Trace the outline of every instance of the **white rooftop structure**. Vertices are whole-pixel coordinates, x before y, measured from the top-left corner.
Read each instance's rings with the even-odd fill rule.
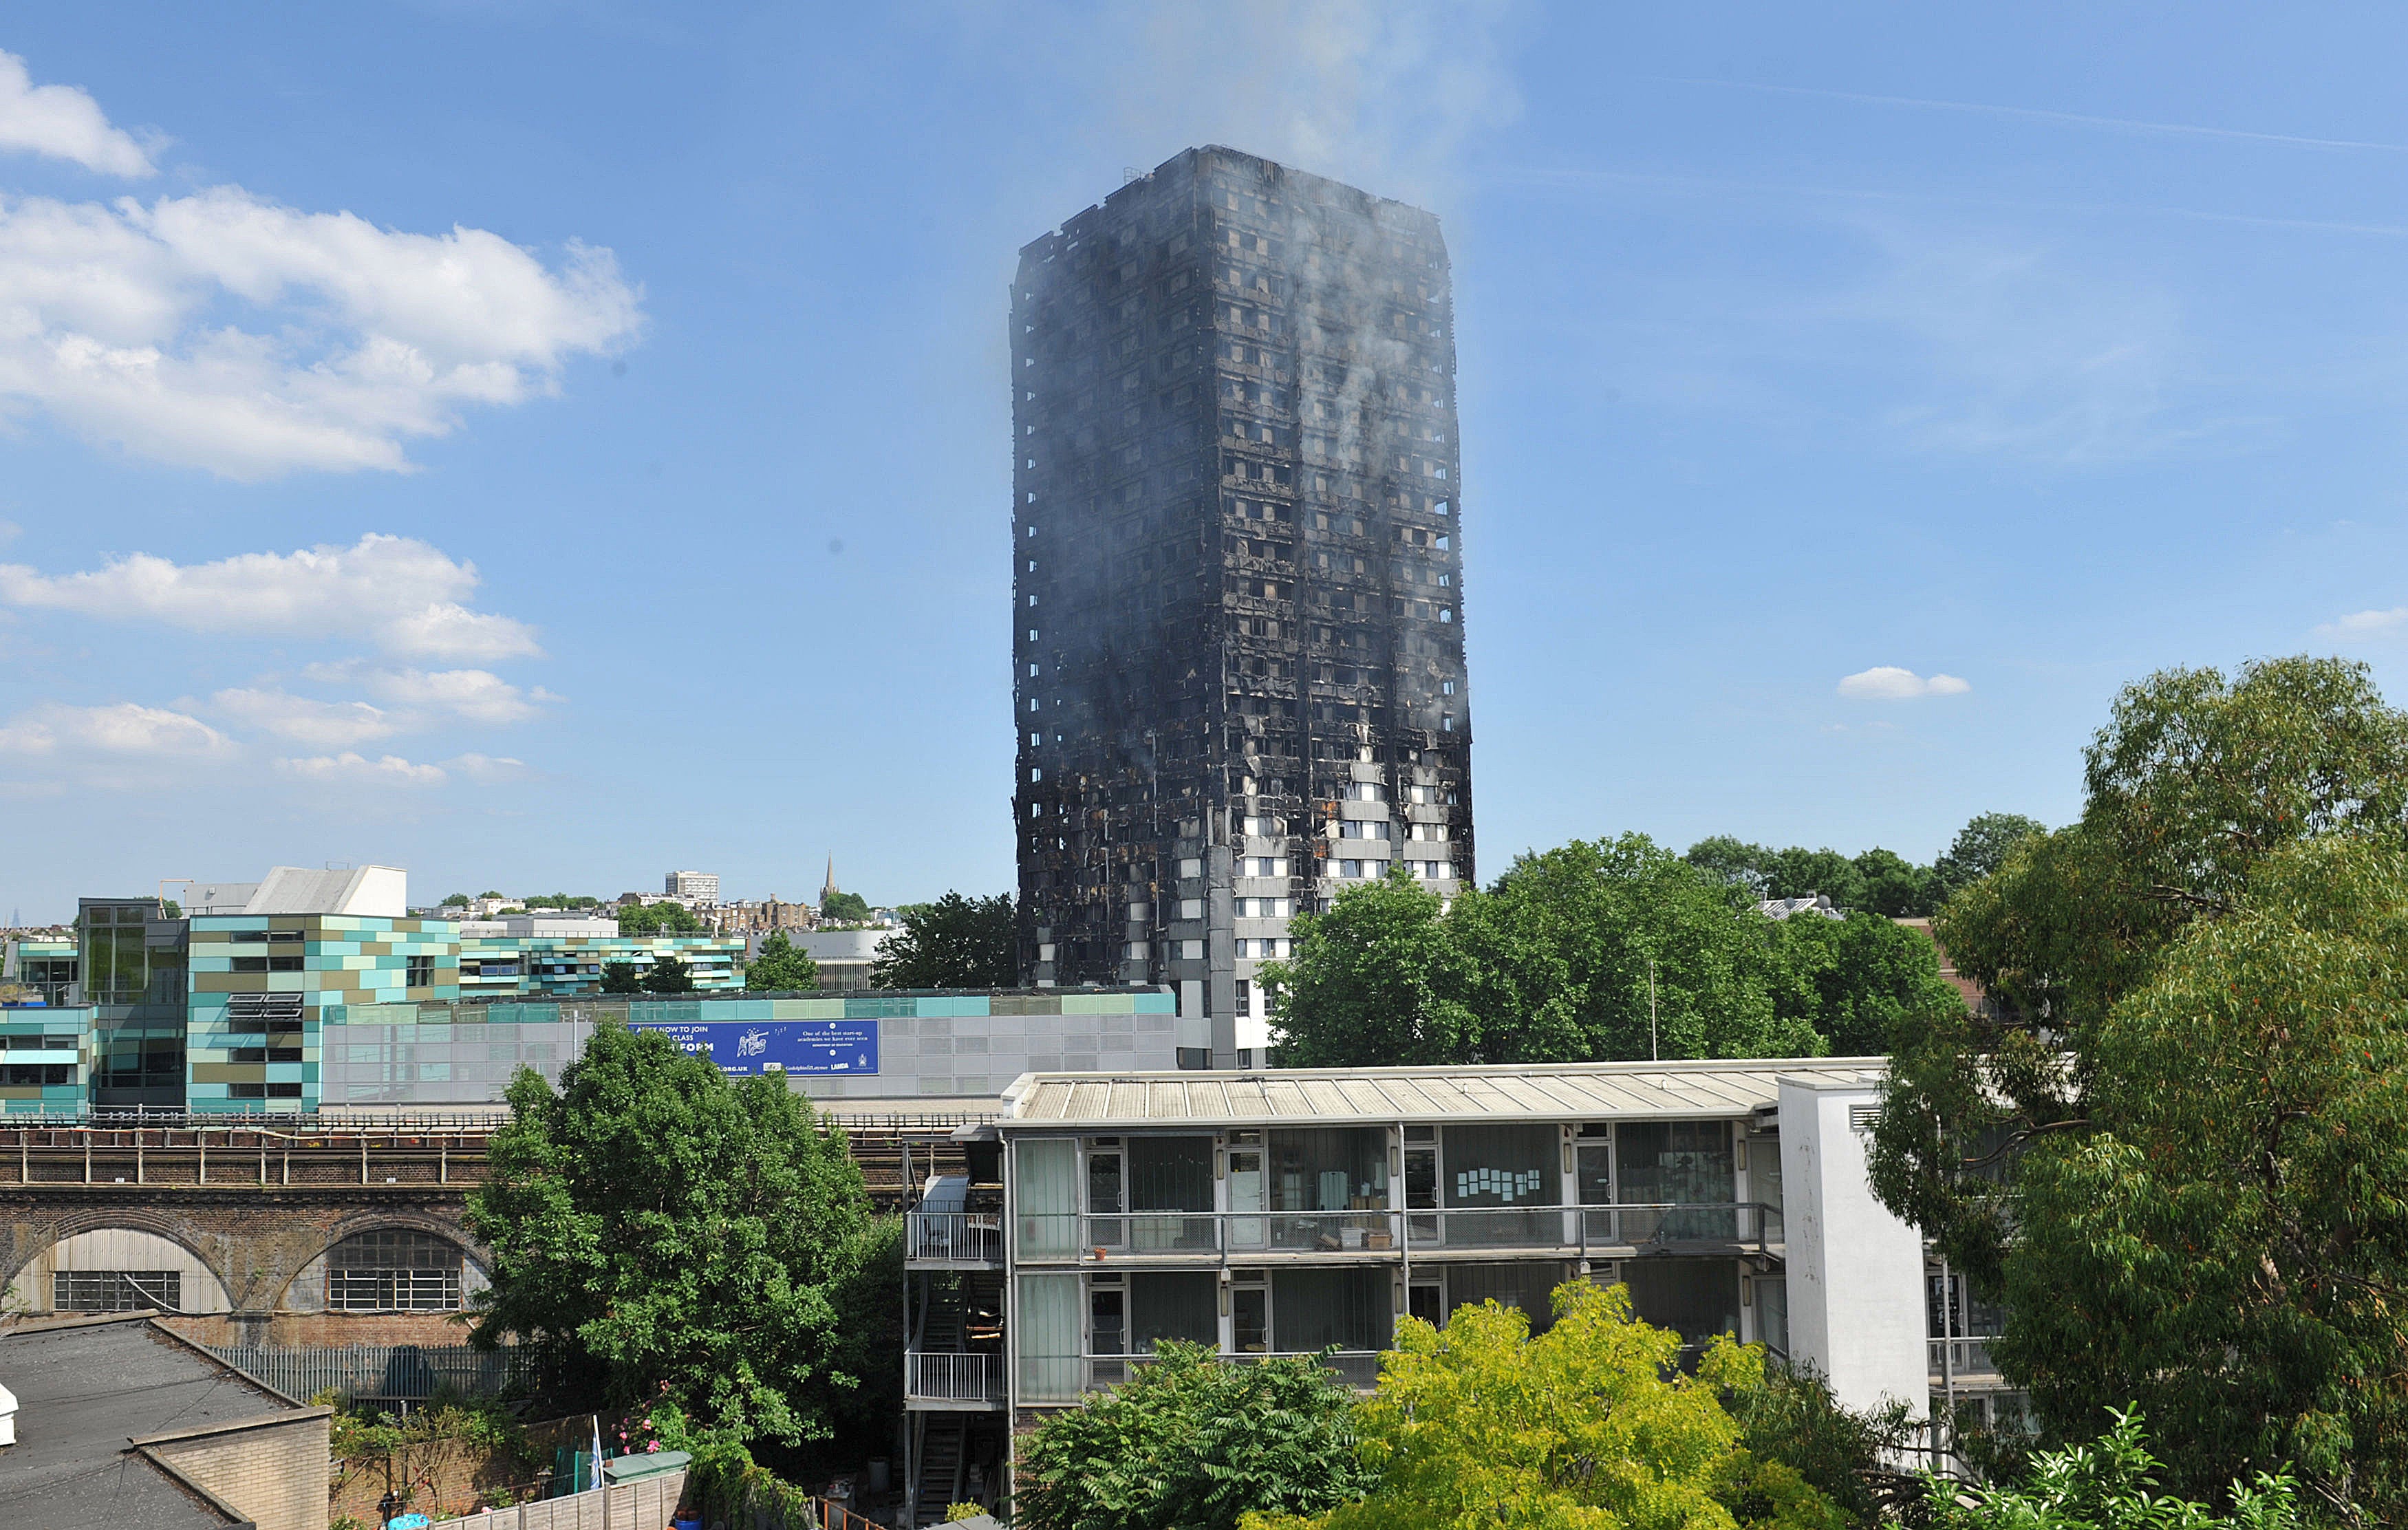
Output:
[[[1192,1072],[1139,1076],[1030,1074],[1019,1078],[1006,1093],[1011,1113],[996,1124],[1007,1128],[1025,1123],[1093,1127],[1226,1123],[1393,1123],[1402,1122],[1552,1121],[1585,1117],[1627,1120],[1742,1116],[1777,1107],[1784,1078],[1825,1087],[1870,1087],[1880,1081],[1885,1060],[1875,1057],[1804,1060],[1641,1062],[1543,1066]]]
[[[1800,897],[1761,900],[1756,906],[1758,912],[1774,921],[1784,921],[1794,914],[1807,913],[1830,921],[1843,921],[1847,916],[1844,910],[1834,906],[1828,895],[1816,894]]]
[[[350,915],[399,918],[407,915],[407,872],[399,867],[369,866],[319,869],[286,866],[273,867],[262,881],[248,884],[221,882],[189,884],[183,908],[188,915]]]

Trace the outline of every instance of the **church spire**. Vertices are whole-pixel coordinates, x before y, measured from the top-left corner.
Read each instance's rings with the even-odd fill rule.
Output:
[[[823,906],[838,893],[838,889],[834,879],[832,851],[828,858],[826,874],[822,893],[822,900]]]

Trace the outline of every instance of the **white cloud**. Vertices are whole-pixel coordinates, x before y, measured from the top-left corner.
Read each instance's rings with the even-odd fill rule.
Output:
[[[2330,640],[2349,640],[2389,636],[2408,626],[2408,607],[2386,609],[2370,609],[2345,615],[2330,622],[2321,624],[2315,629],[2317,636]]]
[[[475,567],[417,539],[370,534],[350,549],[325,545],[287,553],[251,553],[185,566],[150,554],[135,553],[91,571],[47,577],[25,565],[0,565],[0,603],[114,619],[139,618],[191,631],[302,637],[366,639],[398,656],[447,660],[489,660],[539,654],[532,627],[510,618],[469,610],[461,603],[479,583]]]
[[[24,59],[0,50],[0,150],[17,150],[71,161],[97,173],[138,179],[156,174],[151,159],[135,138],[111,125],[94,99],[83,90],[60,84],[34,85]]]
[[[321,748],[345,748],[390,736],[400,729],[397,721],[379,708],[365,702],[331,703],[272,690],[231,689],[215,693],[209,700],[220,710],[294,743]]]
[[[361,686],[409,720],[406,725],[420,726],[445,720],[500,724],[518,722],[537,715],[540,706],[563,699],[543,688],[523,689],[484,669],[422,670],[387,668],[349,662],[309,665],[304,672],[308,680],[330,686]]]
[[[456,226],[435,236],[381,228],[350,212],[306,213],[230,185],[157,200],[73,203],[42,197],[0,198],[0,404],[42,410],[69,429],[146,457],[250,480],[295,470],[406,469],[405,441],[448,434],[469,406],[510,406],[552,391],[567,359],[618,349],[640,328],[639,292],[623,279],[611,252],[571,241],[556,265],[489,231]],[[123,174],[148,173],[148,158],[79,92],[29,88],[21,61],[0,53],[0,145],[36,148]]]
[[[445,766],[452,772],[480,783],[491,783],[522,779],[529,773],[524,762],[513,757],[496,757],[471,752],[465,753],[444,762]]]
[[[1838,694],[1848,698],[1865,700],[1909,700],[1928,696],[1956,694],[1971,691],[1970,682],[1956,677],[1936,673],[1925,679],[1903,667],[1877,666],[1844,677],[1837,684]]]
[[[275,763],[280,770],[309,779],[332,783],[357,783],[406,787],[434,786],[444,782],[448,775],[438,765],[415,764],[391,753],[373,761],[351,751],[333,755],[280,759]]]
[[[63,751],[135,757],[191,757],[222,753],[233,748],[229,738],[186,713],[127,703],[81,708],[48,703],[0,724],[0,753],[50,755]]]

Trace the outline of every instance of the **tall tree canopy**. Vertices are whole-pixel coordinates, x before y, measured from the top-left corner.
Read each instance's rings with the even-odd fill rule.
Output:
[[[1312,1520],[1270,1514],[1248,1517],[1247,1530],[1380,1530],[1407,1525],[1460,1530],[1734,1530],[1740,1524],[1839,1530],[1836,1508],[1790,1466],[1753,1459],[1723,1398],[1746,1394],[1763,1385],[1760,1352],[1718,1337],[1690,1375],[1679,1369],[1682,1337],[1633,1319],[1627,1288],[1602,1289],[1584,1280],[1566,1283],[1555,1292],[1555,1323],[1534,1338],[1526,1313],[1492,1302],[1458,1308],[1443,1331],[1417,1319],[1400,1322],[1395,1350],[1383,1356],[1377,1391],[1360,1408],[1364,1463],[1379,1477],[1371,1494]]]
[[[1353,1393],[1312,1357],[1283,1357],[1242,1366],[1218,1360],[1206,1346],[1170,1341],[1125,1385],[1047,1420],[1021,1445],[1013,1523],[1025,1530],[1233,1530],[1248,1511],[1312,1512],[1348,1501],[1365,1492],[1372,1479],[1356,1459]]]
[[[2398,859],[2408,812],[2408,718],[2384,705],[2362,665],[2295,657],[2250,665],[2230,679],[2212,670],[2168,671],[2125,690],[2086,757],[2086,805],[2076,824],[2016,841],[1995,872],[1952,897],[1938,926],[1959,969],[1986,986],[1989,1003],[1901,1031],[1870,1157],[1876,1193],[2008,1306],[2008,1334],[1997,1352],[2056,1438],[2086,1437],[2106,1406],[2139,1397],[2161,1423],[2169,1470],[2185,1491],[2214,1494],[2234,1476],[2288,1458],[2329,1504],[2353,1493],[2395,1519],[2408,1512],[2393,1463],[2408,1457],[2401,1419],[2403,1228],[2397,1210],[2404,1124],[2397,1073],[2408,954],[2408,888]]]
[[[754,991],[787,992],[816,989],[818,981],[817,965],[811,957],[796,949],[786,932],[781,930],[770,933],[745,969],[746,988]]]
[[[1013,902],[1010,894],[973,899],[950,891],[933,904],[905,906],[897,910],[902,927],[885,939],[869,971],[873,986],[894,989],[1010,987],[1019,981]]]
[[[2086,756],[2086,805],[2074,825],[2015,842],[1996,872],[1953,896],[1936,925],[1960,973],[1983,984],[1989,1001],[1980,1013],[1947,1013],[1900,1037],[1870,1159],[1875,1186],[1888,1205],[1928,1233],[1974,1279],[1996,1288],[2007,1236],[2001,1165],[2031,1135],[2078,1130],[2090,1065],[2087,1035],[2118,998],[2148,981],[2158,955],[2194,919],[2229,910],[2255,864],[2282,845],[2344,828],[2397,836],[2408,818],[2408,717],[2384,705],[2363,665],[2300,657],[2251,664],[2230,679],[2213,670],[2168,670],[2125,690]]]
[[[1891,851],[1877,847],[1852,857],[1829,849],[1772,848],[1718,835],[1693,844],[1683,858],[1704,872],[1743,892],[1749,899],[1825,896],[1842,909],[1869,911],[1889,917],[1919,917],[1930,915],[1946,894],[1933,867],[1918,865]]]
[[[2086,1033],[2083,1129],[2033,1140],[2014,1178],[2019,1236],[2003,1265],[2008,1322],[1997,1352],[2048,1420],[2072,1424],[2132,1399],[2168,1440],[2170,1480],[2200,1496],[2289,1463],[2332,1512],[2355,1501],[2389,1523],[2408,1518],[2408,861],[2396,847],[2352,835],[2323,836],[2279,849],[2259,863],[2223,917],[2194,922],[2157,963],[2155,975]]]
[[[1961,888],[1992,874],[2003,865],[2008,854],[2028,837],[2048,832],[2041,822],[2019,814],[1996,812],[1978,815],[1968,822],[1931,867],[1942,900]]]
[[[1490,891],[1467,890],[1449,906],[1400,873],[1342,892],[1328,912],[1297,917],[1292,959],[1264,969],[1286,1065],[1570,1062],[1686,1057],[1780,1056],[1886,1051],[1885,1028],[1927,1004],[1963,1004],[1942,980],[1928,939],[1876,915],[1777,923],[1756,913],[1742,888],[1635,834],[1521,856]]]
[[[508,1091],[512,1119],[492,1137],[489,1178],[469,1194],[467,1225],[491,1249],[491,1288],[478,1297],[475,1337],[481,1344],[514,1338],[549,1360],[587,1407],[650,1402],[662,1387],[688,1414],[745,1437],[794,1442],[828,1435],[863,1376],[836,1365],[847,1287],[879,1249],[862,1180],[840,1134],[819,1124],[807,1103],[774,1077],[730,1080],[661,1034],[603,1024],[556,1089],[523,1066]]]
[[[618,904],[610,911],[617,920],[622,936],[648,936],[704,933],[706,927],[702,920],[690,910],[675,903],[658,902],[651,904]]]
[[[1771,993],[1777,1016],[1806,1022],[1826,1039],[1832,1053],[1846,1056],[1886,1055],[1900,1026],[1946,1020],[1965,1008],[1961,994],[1941,977],[1937,952],[1920,926],[1904,925],[1876,913],[1857,911],[1838,922],[1802,914],[1769,923],[1776,977]]]

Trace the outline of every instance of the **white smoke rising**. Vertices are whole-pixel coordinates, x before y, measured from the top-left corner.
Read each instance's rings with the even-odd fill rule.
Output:
[[[1463,150],[1471,139],[1513,119],[1521,107],[1503,57],[1511,8],[1499,0],[1443,4],[1394,0],[1232,0],[1210,6],[1162,0],[1098,14],[1095,47],[1111,91],[1115,129],[1138,167],[1149,168],[1185,148],[1213,141],[1401,200],[1435,207],[1449,199]]]

